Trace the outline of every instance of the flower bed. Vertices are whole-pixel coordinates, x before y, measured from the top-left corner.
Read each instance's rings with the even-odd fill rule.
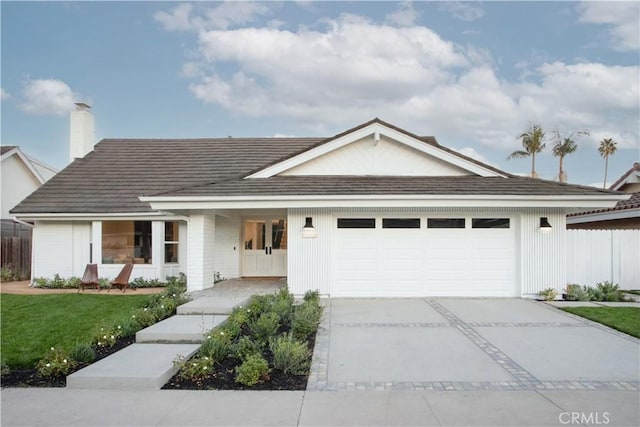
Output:
[[[188,360],[180,358],[173,362],[180,370],[163,388],[168,389],[285,390],[305,390],[317,330],[322,311],[317,292],[308,292],[301,304],[294,304],[294,298],[285,288],[273,295],[255,296],[246,305],[234,309],[225,323],[211,330],[196,356]]]

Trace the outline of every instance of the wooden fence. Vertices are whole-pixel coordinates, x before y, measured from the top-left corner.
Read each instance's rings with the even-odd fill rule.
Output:
[[[9,269],[21,280],[30,279],[31,271],[32,232],[30,227],[24,225],[3,220],[0,242],[0,265],[3,270]]]
[[[592,286],[599,282],[608,281],[618,284],[623,289],[640,289],[640,230],[567,230],[567,282]]]

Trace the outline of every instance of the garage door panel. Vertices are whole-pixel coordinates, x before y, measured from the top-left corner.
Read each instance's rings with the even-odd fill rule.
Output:
[[[515,239],[514,220],[510,229],[426,229],[427,220],[423,217],[421,229],[334,229],[334,276],[331,293],[335,296],[371,296],[375,297],[412,296],[516,296],[515,277]],[[383,224],[378,216],[376,224]],[[472,220],[467,219],[468,227]]]

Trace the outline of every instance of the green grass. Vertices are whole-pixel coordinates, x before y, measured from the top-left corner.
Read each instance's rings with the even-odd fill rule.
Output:
[[[640,308],[634,307],[567,307],[561,309],[563,310],[597,322],[636,337],[640,339]]]
[[[96,328],[100,326],[111,325],[120,320],[128,318],[135,309],[144,305],[149,299],[148,295],[119,296],[70,294],[38,295],[23,295],[1,294],[1,360],[11,368],[31,369],[50,347],[60,347],[69,350],[78,342],[89,343]]]

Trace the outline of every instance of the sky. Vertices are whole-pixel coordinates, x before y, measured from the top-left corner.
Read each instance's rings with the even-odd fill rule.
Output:
[[[525,174],[530,171],[530,159],[507,159],[508,154],[523,147],[517,137],[537,122],[546,130],[547,147],[535,160],[539,177],[552,180],[558,174],[558,158],[550,154],[555,130],[562,136],[587,129],[591,135],[575,137],[579,149],[564,160],[570,183],[603,186],[604,160],[597,151],[599,140],[613,138],[619,150],[609,158],[609,184],[640,160],[640,2],[314,2],[310,1],[224,2],[0,2],[1,21],[1,145],[20,145],[26,154],[60,169],[68,165],[69,115],[75,101],[89,103],[96,119],[96,138],[184,138],[274,136],[332,136],[376,117],[416,134],[435,136],[440,144],[512,173]]]

